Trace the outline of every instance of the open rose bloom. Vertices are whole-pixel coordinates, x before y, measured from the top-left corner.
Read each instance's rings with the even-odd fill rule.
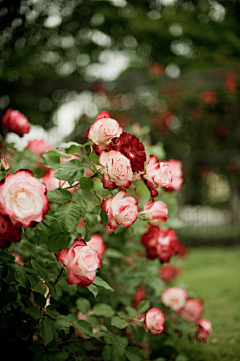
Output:
[[[97,234],[93,234],[90,240],[90,241],[87,242],[88,247],[89,246],[96,251],[97,251],[98,254],[100,259],[101,260],[106,250],[106,245],[105,245],[101,236]]]
[[[207,319],[200,319],[198,322],[197,326],[196,339],[203,342],[207,342],[210,335],[212,331],[212,323]]]
[[[68,276],[67,281],[70,285],[74,284],[78,284],[83,287],[90,285],[93,281],[96,275],[96,270],[101,267],[101,263],[99,255],[96,250],[93,249],[89,246],[83,240],[79,239],[75,239],[73,246],[71,246],[69,250],[67,249],[63,249],[56,254],[56,259],[67,267]]]
[[[202,301],[197,299],[193,299],[189,298],[183,308],[177,313],[190,322],[197,322],[202,316],[203,312],[203,308]]]
[[[163,303],[165,306],[170,308],[174,311],[178,311],[185,306],[185,305],[187,298],[188,295],[186,290],[179,287],[172,287],[165,290],[161,293],[161,299]]]
[[[48,213],[50,207],[46,193],[46,189],[45,185],[41,183],[41,181],[33,176],[31,171],[27,170],[19,170],[16,174],[7,176],[4,180],[0,182],[0,214],[4,216],[8,216],[14,226],[18,227],[24,225],[25,227],[32,226],[42,221],[44,216]]]
[[[170,185],[172,181],[172,174],[169,166],[166,162],[162,162],[158,161],[156,156],[151,155],[149,160],[146,166],[146,170],[144,175],[143,176],[144,179],[147,186],[151,193],[151,197],[155,197],[159,194],[158,193],[156,189],[160,187],[168,188]]]
[[[101,153],[101,151],[108,149],[108,146],[112,138],[117,137],[119,137],[123,131],[118,122],[114,119],[110,118],[109,113],[104,111],[99,114],[96,120],[92,126],[89,129],[87,133],[87,138],[91,140],[95,143],[94,149],[97,153]]]
[[[141,243],[146,247],[146,251],[149,259],[159,258],[160,263],[169,262],[171,256],[178,253],[179,247],[179,241],[173,229],[164,230],[158,227],[150,225],[147,232],[143,235],[141,239]]]
[[[25,149],[31,150],[34,153],[40,156],[41,157],[43,155],[44,151],[49,151],[53,148],[51,146],[44,141],[42,140],[41,140],[34,139],[29,141],[27,147]]]
[[[125,197],[127,192],[124,190],[120,190],[116,195],[111,197],[107,198],[103,201],[102,208],[108,215],[108,223],[111,228],[115,230],[118,226],[118,224],[122,224],[126,227],[128,227],[135,222],[138,216],[138,205],[137,207],[138,201],[133,197],[129,196]]]
[[[131,166],[129,159],[117,151],[104,152],[103,150],[99,158],[99,163],[104,167],[103,182],[103,186],[107,189],[116,188],[120,186],[128,189],[133,179],[133,174]]]
[[[164,327],[165,317],[161,310],[160,310],[156,308],[152,308],[146,313],[144,322],[146,329],[150,331],[150,333],[155,334],[159,334],[163,331]]]
[[[16,110],[11,109],[9,108],[4,115],[1,115],[3,128],[9,131],[17,134],[21,137],[25,134],[29,133],[30,128],[30,124],[28,120],[23,114]]]

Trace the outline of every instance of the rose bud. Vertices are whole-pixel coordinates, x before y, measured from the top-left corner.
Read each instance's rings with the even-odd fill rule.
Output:
[[[170,265],[165,265],[161,267],[160,272],[160,276],[163,281],[167,283],[172,281],[174,279],[181,273],[181,269],[180,268],[169,264]]]
[[[212,323],[207,319],[200,319],[198,322],[197,326],[196,339],[203,342],[207,342],[210,335],[212,331]]]
[[[168,217],[168,209],[166,204],[161,201],[153,202],[155,201],[151,198],[148,203],[143,205],[143,209],[145,212],[148,219],[148,222],[153,225],[157,226],[161,224],[166,222]]]
[[[182,309],[178,312],[180,316],[184,318],[190,322],[197,322],[202,316],[203,312],[203,308],[202,301],[197,299],[188,299],[186,302],[186,303]]]
[[[134,197],[128,196],[124,198],[127,192],[124,190],[120,190],[116,195],[105,199],[102,204],[102,208],[108,215],[108,224],[112,229],[117,230],[118,224],[122,224],[126,227],[128,227],[135,222],[138,216],[138,205],[137,207],[138,201]]]
[[[103,151],[99,158],[99,163],[105,168],[102,181],[104,188],[108,189],[115,188],[119,186],[124,187],[128,189],[133,179],[133,174],[131,166],[130,160],[119,152],[117,151],[113,151],[105,152]]]
[[[21,137],[25,134],[29,133],[30,128],[30,124],[27,119],[23,114],[16,110],[10,109],[10,108],[6,111],[5,115],[1,115],[3,128],[9,131],[17,134]]]
[[[179,190],[181,187],[183,183],[182,170],[182,163],[173,159],[172,159],[165,163],[166,164],[170,167],[170,170],[172,174],[172,181],[166,190],[168,191]]]
[[[90,241],[87,242],[88,247],[89,246],[96,251],[99,255],[100,260],[102,259],[104,252],[105,254],[106,249],[106,245],[105,245],[101,236],[97,234],[93,234],[90,240]]]
[[[161,186],[161,187],[168,188],[170,185],[172,181],[172,175],[170,169],[170,167],[166,163],[158,161],[156,156],[151,155],[149,160],[146,166],[146,172],[143,176],[146,184],[151,193],[151,196],[154,197],[158,195],[158,193],[156,189]]]
[[[90,285],[93,281],[96,275],[96,269],[101,268],[101,262],[99,256],[99,254],[82,240],[77,238],[74,242],[73,246],[71,246],[69,250],[67,249],[63,249],[59,252],[56,255],[57,260],[66,266],[68,274],[67,281],[70,285],[74,284],[78,284],[83,287]]]
[[[161,299],[163,303],[165,306],[170,308],[174,311],[177,311],[181,309],[185,305],[187,297],[188,296],[187,291],[179,287],[172,287],[165,290],[161,293]]]
[[[161,310],[160,310],[156,308],[152,308],[146,313],[144,322],[146,329],[150,331],[150,333],[155,334],[159,334],[162,332],[163,332],[164,327],[163,327],[165,319],[165,317]]]
[[[20,241],[21,237],[21,230],[18,228],[14,227],[12,223],[8,221],[5,217],[1,216],[0,217],[0,240],[10,241],[12,242],[16,242]]]
[[[46,193],[46,189],[45,185],[41,183],[41,181],[33,176],[31,171],[27,170],[20,170],[13,175],[12,174],[8,175],[0,184],[0,212],[3,216],[7,215],[10,219],[14,226],[19,227],[23,225],[26,227],[34,225],[42,221],[44,216],[48,213],[50,207]]]
[[[137,308],[138,305],[141,301],[146,299],[146,294],[145,287],[144,285],[140,285],[137,290],[133,296],[134,303],[133,306],[135,308]]]
[[[0,168],[1,171],[8,171],[10,168],[10,166],[8,162],[5,158],[1,157]]]
[[[104,111],[105,112],[102,112],[98,115],[96,120],[93,124],[88,130],[86,135],[88,139],[92,140],[95,144],[94,148],[95,152],[99,154],[102,151],[108,149],[108,145],[111,141],[112,138],[120,136],[123,130],[115,119],[110,118],[109,113]]]

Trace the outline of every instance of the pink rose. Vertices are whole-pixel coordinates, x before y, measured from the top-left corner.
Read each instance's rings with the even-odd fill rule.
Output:
[[[67,267],[68,274],[67,281],[70,285],[74,284],[78,284],[83,287],[90,285],[93,281],[96,275],[96,269],[101,268],[101,262],[98,253],[93,249],[89,246],[81,239],[77,238],[74,242],[73,246],[71,246],[69,250],[67,249],[63,249],[56,254],[56,259]]]
[[[210,335],[212,331],[212,323],[207,319],[200,319],[198,322],[197,326],[196,339],[203,342],[207,342]]]
[[[188,299],[184,307],[180,310],[179,311],[179,315],[181,316],[190,322],[197,322],[202,316],[203,312],[203,308],[202,301],[197,299],[190,299],[192,298]]]
[[[128,196],[124,198],[127,192],[124,190],[120,190],[116,195],[105,199],[102,204],[102,208],[108,215],[108,223],[111,228],[115,230],[118,226],[118,224],[122,224],[126,227],[128,227],[135,222],[138,216],[138,205],[137,207],[138,201],[134,197]]]
[[[158,161],[156,156],[151,155],[149,160],[146,166],[146,172],[143,176],[146,184],[151,193],[151,196],[154,197],[158,195],[158,193],[156,189],[161,186],[167,189],[172,181],[172,175],[170,169],[170,168],[166,163]]]
[[[118,122],[114,119],[110,118],[109,113],[104,111],[99,114],[96,120],[93,124],[88,130],[86,135],[88,139],[92,140],[95,144],[94,150],[98,153],[101,153],[102,150],[104,150],[108,149],[108,145],[111,141],[111,139],[115,137],[119,137],[123,131]]]
[[[106,249],[106,245],[105,245],[101,236],[97,234],[93,234],[90,240],[90,241],[87,242],[88,247],[89,246],[96,251],[99,255],[100,260],[102,259],[104,252],[105,254]]]
[[[164,230],[159,227],[154,227],[156,226],[149,225],[148,230],[141,238],[141,242],[146,248],[147,255],[149,259],[154,259],[158,257],[161,263],[169,262],[171,256],[178,253],[179,247],[179,241],[173,229]]]
[[[21,237],[21,231],[20,229],[13,226],[11,222],[9,222],[5,217],[1,216],[0,216],[0,240],[10,241],[12,242],[16,242],[20,241]]]
[[[161,299],[163,303],[165,306],[170,308],[174,311],[177,311],[181,309],[185,305],[187,297],[187,291],[179,287],[172,287],[165,290],[161,293]]]
[[[41,183],[41,181],[33,176],[31,171],[27,170],[19,170],[16,174],[7,176],[0,184],[0,214],[9,216],[12,223],[17,227],[24,225],[25,227],[34,226],[36,222],[38,223],[42,221],[44,216],[48,213],[50,207],[46,193],[46,189],[45,185]]]
[[[17,134],[21,137],[25,134],[29,133],[30,128],[30,124],[27,119],[23,114],[16,110],[10,109],[10,108],[6,111],[5,115],[1,115],[3,128],[4,128],[9,131]]]
[[[170,167],[170,168],[172,175],[172,181],[169,186],[166,190],[168,191],[179,190],[181,187],[183,183],[182,170],[182,163],[173,159],[172,159],[165,163],[166,164]]]
[[[155,334],[160,334],[162,331],[163,333],[165,317],[162,311],[156,308],[152,308],[146,313],[144,322],[146,329],[150,331],[150,333]]]
[[[34,153],[42,157],[44,151],[49,151],[53,148],[50,145],[45,142],[46,141],[34,139],[29,141],[27,147],[25,149],[31,150]]]
[[[153,225],[158,226],[161,224],[166,222],[168,217],[168,209],[166,204],[161,201],[153,202],[155,201],[151,198],[148,203],[143,205],[143,210],[145,211],[148,218],[148,222]]]
[[[161,267],[160,272],[160,276],[163,281],[167,283],[170,282],[178,276],[181,272],[181,268],[174,266],[170,264],[169,264]]]
[[[103,151],[99,158],[99,162],[104,168],[105,166],[105,171],[103,175],[103,180],[102,180],[104,188],[110,189],[113,188],[117,188],[117,186],[121,186],[126,188],[130,188],[129,187],[133,179],[133,174],[131,166],[130,160],[119,152],[115,151],[105,152]]]
[[[141,301],[146,299],[146,294],[145,287],[144,285],[140,285],[137,290],[133,296],[134,303],[133,306],[135,308],[137,308],[138,305]]]

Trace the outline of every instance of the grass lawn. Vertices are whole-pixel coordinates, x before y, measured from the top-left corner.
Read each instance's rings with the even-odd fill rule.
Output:
[[[203,299],[205,312],[203,317],[211,320],[213,329],[212,334],[207,344],[200,343],[196,341],[192,342],[183,339],[179,342],[179,346],[183,353],[188,356],[190,361],[240,361],[240,246],[232,246],[234,247],[192,248],[188,257],[184,260],[183,265],[182,281],[187,284],[191,290],[195,291],[198,297]]]

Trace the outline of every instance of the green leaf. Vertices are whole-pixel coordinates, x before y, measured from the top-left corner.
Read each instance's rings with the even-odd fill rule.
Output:
[[[92,326],[87,321],[83,320],[79,320],[74,322],[75,326],[79,329],[87,336],[92,333]]]
[[[32,258],[31,263],[32,267],[36,270],[41,277],[45,279],[48,277],[48,272],[33,259]]]
[[[55,328],[59,331],[65,331],[63,332],[67,334],[69,333],[69,329],[72,325],[72,322],[69,322],[66,318],[66,316],[60,315],[54,322],[54,324]]]
[[[15,264],[14,266],[15,270],[15,277],[19,284],[27,289],[29,286],[29,276],[24,268],[20,265]]]
[[[98,155],[93,151],[90,155],[89,157],[91,162],[97,165],[99,165],[99,160],[98,162],[99,158],[99,155]]]
[[[101,205],[98,205],[94,207],[91,212],[93,214],[99,214],[99,213],[101,209]]]
[[[137,313],[142,313],[147,311],[150,307],[150,302],[147,300],[142,300],[139,304],[137,308]]]
[[[0,262],[4,263],[11,262],[11,264],[14,260],[14,257],[3,250],[1,250],[0,253]]]
[[[128,323],[128,322],[124,320],[117,316],[113,316],[115,317],[112,317],[111,321],[111,325],[114,326],[119,329],[123,329],[123,328],[127,327]]]
[[[136,309],[130,306],[127,306],[126,309],[131,319],[132,318],[137,316],[137,312]]]
[[[59,188],[51,191],[49,191],[47,192],[47,196],[50,202],[59,203],[64,203],[68,202],[72,200],[72,196],[70,192],[68,190]]]
[[[84,238],[85,242],[91,241],[90,240],[92,236],[92,232],[93,233],[91,228],[86,224],[85,225],[85,231],[86,229],[85,233],[85,237]]]
[[[42,312],[37,308],[32,306],[30,307],[25,309],[25,311],[35,319],[39,319],[43,317]]]
[[[107,345],[105,345],[102,352],[102,357],[104,361],[112,361],[112,355],[113,351],[111,347]]]
[[[127,321],[128,321],[129,318],[128,315],[121,311],[120,311],[116,313],[118,314],[117,315],[121,318]]]
[[[56,217],[61,224],[62,224],[64,229],[70,232],[71,232],[77,227],[79,220],[80,216],[80,212],[77,206],[74,202],[72,202],[59,206],[57,211],[55,214],[55,219]]]
[[[98,293],[98,288],[92,284],[88,286],[87,285],[88,290],[95,296],[93,297],[96,297]]]
[[[58,179],[68,181],[70,185],[71,184],[79,180],[82,176],[84,172],[84,169],[83,169],[85,165],[78,160],[76,159],[75,159],[68,162],[63,163],[56,171],[54,174],[54,177]]]
[[[121,252],[117,250],[112,248],[108,248],[105,253],[105,256],[109,256],[107,257],[113,258],[120,259],[124,257],[124,254]]]
[[[144,355],[138,347],[132,346],[128,346],[125,351],[125,354],[129,361],[141,361],[145,360],[145,356]]]
[[[124,337],[120,337],[116,335],[112,335],[111,338],[112,343],[115,349],[119,356],[121,356],[124,352],[125,349],[128,344],[128,339]]]
[[[80,180],[80,188],[85,191],[88,191],[92,189],[94,184],[92,179],[87,177],[82,177]]]
[[[58,301],[58,297],[56,291],[55,284],[51,281],[49,280],[45,282],[45,284],[49,289],[50,294],[52,298],[53,298],[57,301]]]
[[[175,361],[187,361],[190,359],[184,355],[180,354],[176,357]]]
[[[77,152],[78,152],[81,147],[81,145],[76,143],[77,144],[73,144],[71,145],[67,148],[65,148],[65,152],[68,154],[73,154]]]
[[[45,319],[40,321],[40,334],[43,339],[44,344],[45,346],[50,343],[53,339],[54,338],[54,334],[52,328],[48,322]]]
[[[44,165],[46,167],[56,169],[59,167],[60,163],[60,158],[58,156],[51,154],[44,154],[41,159],[41,161]]]
[[[59,316],[59,313],[58,313],[53,305],[48,305],[50,306],[47,306],[45,314],[51,316],[53,318],[55,318]]]
[[[67,155],[63,152],[54,150],[49,150],[51,151],[44,152],[44,154],[51,155],[55,155],[60,158],[69,158],[71,157]]]
[[[91,305],[90,301],[85,298],[81,297],[79,297],[76,301],[76,305],[77,309],[81,311],[82,313],[86,315],[90,310],[91,309]]]
[[[93,281],[93,285],[94,284],[98,286],[100,286],[106,289],[114,292],[115,290],[105,281],[100,277],[98,276],[96,276]]]
[[[44,295],[46,291],[46,287],[45,287],[40,279],[37,275],[34,274],[30,276],[31,289],[34,291],[36,291],[43,295]]]
[[[95,304],[95,306],[93,308],[93,312],[95,315],[109,317],[109,318],[113,316],[115,313],[114,308],[113,310],[112,306],[106,304],[98,303],[99,304]]]
[[[101,222],[99,223],[104,224],[108,223],[108,216],[106,212],[101,209],[101,214],[100,212],[101,218]]]
[[[45,319],[48,324],[49,324],[52,329],[54,337],[57,337],[58,335],[58,334],[55,327],[54,321],[48,316],[46,316]]]
[[[141,342],[143,339],[146,333],[145,328],[143,326],[136,324],[134,324],[134,326],[130,324],[129,323],[128,327],[131,333],[132,333],[136,340],[137,341]]]
[[[43,295],[38,292],[34,292],[34,300],[37,305],[41,308],[44,308],[46,304],[46,298],[43,296],[45,295]]]

